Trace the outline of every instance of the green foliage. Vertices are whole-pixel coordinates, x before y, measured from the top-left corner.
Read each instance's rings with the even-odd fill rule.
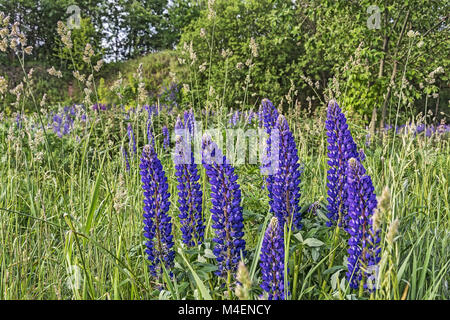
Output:
[[[295,10],[292,10],[292,2],[287,0],[265,1],[226,1],[222,0],[215,2],[214,10],[216,14],[214,19],[210,19],[208,9],[202,10],[200,17],[189,25],[181,37],[180,50],[191,43],[197,58],[191,65],[189,50],[183,50],[187,63],[193,72],[197,71],[200,65],[206,64],[207,71],[202,73],[195,79],[190,79],[190,84],[199,94],[199,100],[206,97],[211,85],[217,93],[224,96],[225,103],[230,106],[234,104],[236,100],[252,104],[256,98],[247,98],[246,93],[258,93],[258,98],[271,94],[277,101],[283,94],[283,90],[290,85],[290,78],[295,78],[294,68],[301,55],[294,36],[298,31],[299,18]],[[252,37],[258,45],[257,57],[253,57],[249,42]],[[233,53],[226,58],[221,55],[223,50],[229,50]],[[202,36],[203,28],[206,36]]]
[[[173,48],[179,39],[182,28],[198,16],[199,9],[199,1],[187,0],[167,1],[169,0],[113,0],[103,2],[101,9],[102,14],[108,23],[103,31],[102,35],[106,43],[110,44],[106,49],[106,55],[116,61],[133,58],[156,51]]]
[[[71,38],[73,45],[73,47],[69,49],[61,42],[59,35],[56,35],[55,40],[56,46],[54,49],[54,55],[58,58],[71,70],[77,70],[81,72],[91,72],[91,65],[95,66],[98,60],[100,60],[103,55],[100,46],[101,41],[100,36],[96,31],[93,24],[91,22],[90,18],[82,18],[80,21],[80,27],[71,30]],[[85,54],[85,49],[87,44],[91,44],[94,54],[88,63],[83,58]]]
[[[447,71],[449,60],[447,56],[448,46],[442,45],[448,37],[448,28],[445,23],[447,6],[438,1],[409,1],[404,3],[393,1],[308,1],[303,4],[286,0],[265,0],[259,1],[217,0],[213,8],[216,17],[212,18],[207,7],[202,10],[199,18],[186,27],[178,47],[192,73],[191,77],[185,81],[194,89],[194,100],[209,99],[208,94],[211,86],[218,93],[226,105],[251,104],[267,96],[278,102],[285,100],[289,89],[294,98],[304,102],[307,97],[313,97],[320,103],[333,97],[338,99],[347,110],[369,117],[374,107],[380,109],[390,105],[393,111],[398,102],[404,106],[410,104],[421,110],[424,102],[419,99],[441,90],[445,97],[447,74],[434,72],[435,79],[427,82],[430,74],[440,66]],[[373,4],[379,9],[380,28],[368,28],[368,21],[372,16],[367,10]],[[252,57],[249,46],[252,37],[258,45],[258,57]],[[224,49],[233,52],[226,58],[220,56]],[[198,71],[202,65],[208,68],[203,72]]]
[[[4,152],[0,159],[0,183],[4,190],[0,195],[0,288],[0,299],[181,299],[237,299],[233,291],[230,297],[214,273],[217,268],[212,250],[214,231],[210,224],[205,231],[206,242],[191,250],[182,246],[178,215],[176,179],[171,150],[163,149],[161,129],[164,124],[173,127],[177,115],[163,112],[154,116],[152,121],[157,152],[168,178],[176,255],[172,278],[166,272],[160,280],[149,276],[142,233],[142,191],[139,173],[139,156],[129,152],[130,171],[126,171],[121,146],[128,149],[127,124],[132,123],[139,151],[146,142],[147,118],[137,111],[126,120],[118,107],[99,112],[86,111],[88,122],[76,118],[73,132],[60,138],[49,130],[49,151],[55,161],[47,161],[46,150],[35,114],[26,117],[19,130],[13,117],[0,122],[0,146]],[[447,276],[450,269],[448,172],[450,165],[448,136],[400,135],[377,135],[369,146],[363,143],[368,132],[349,118],[349,126],[356,141],[366,154],[365,166],[373,181],[377,195],[387,185],[391,191],[391,200],[381,219],[381,238],[380,287],[373,295],[366,292],[359,296],[350,290],[345,279],[347,236],[343,230],[336,238],[334,229],[326,226],[326,203],[327,145],[324,124],[320,117],[308,118],[300,114],[288,114],[287,118],[299,149],[299,156],[304,166],[301,185],[302,229],[292,235],[289,245],[287,278],[292,299],[448,299]],[[261,241],[270,216],[267,192],[263,187],[258,164],[235,166],[241,188],[247,253],[245,260],[251,282],[249,297],[256,300],[261,294],[259,260]],[[204,192],[204,213],[206,221],[211,223],[209,192]],[[400,221],[397,233],[389,239],[390,228],[396,219]],[[200,169],[201,180],[207,186],[204,169]],[[223,117],[217,121],[225,127],[229,118]],[[204,123],[204,116],[197,114],[197,119]],[[47,283],[61,283],[55,287]]]
[[[175,77],[175,72],[179,77],[183,77],[185,73],[184,69],[177,66],[177,60],[174,52],[167,50],[122,62],[112,63],[106,66],[102,73],[103,81],[101,78],[98,87],[99,99],[102,103],[111,104],[122,104],[128,106],[135,106],[137,100],[139,81],[136,73],[138,68],[142,63],[142,80],[145,85],[145,89],[149,96],[145,103],[151,104],[157,102],[156,96],[161,93],[162,88],[178,81],[177,77]],[[120,80],[120,85],[112,91],[111,87]],[[122,76],[119,80],[119,74]]]
[[[4,12],[6,15],[10,15],[15,21],[19,22],[21,31],[25,33],[28,45],[34,46],[33,57],[37,59],[50,60],[49,62],[56,62],[52,59],[53,53],[53,49],[56,45],[55,35],[58,21],[66,22],[66,20],[72,14],[66,12],[70,5],[77,5],[80,9],[80,14],[82,18],[86,18],[90,17],[94,26],[100,26],[100,16],[99,11],[101,7],[102,0],[17,0],[13,1],[7,0],[0,0],[0,12]]]

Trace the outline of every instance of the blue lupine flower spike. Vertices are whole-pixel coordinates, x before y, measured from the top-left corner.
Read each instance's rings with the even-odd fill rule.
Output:
[[[276,108],[269,99],[263,99],[261,103],[262,108],[260,116],[264,127],[270,135],[270,131],[275,125],[279,115],[278,111]]]
[[[270,100],[265,98],[262,101],[260,106],[258,115],[259,121],[259,127],[264,129],[268,136],[266,143],[266,151],[262,158],[261,163],[262,161],[261,170],[267,174],[268,174],[265,180],[265,183],[268,189],[269,198],[273,200],[272,187],[274,183],[274,179],[272,167],[272,161],[271,163],[273,157],[271,153],[272,149],[271,137],[271,133],[272,129],[275,125],[279,115],[277,110]]]
[[[185,140],[183,136],[180,135],[176,137],[175,153],[174,156],[175,167],[178,184],[178,200],[180,213],[179,214],[183,241],[188,247],[192,247],[201,244],[204,238],[204,231],[205,227],[202,215],[202,195],[201,186],[199,182],[200,177],[197,166],[194,162],[194,156],[191,150],[190,142]],[[179,118],[175,127],[182,130],[183,126]]]
[[[173,250],[173,241],[171,217],[167,213],[169,209],[170,205],[167,179],[164,170],[160,161],[157,157],[156,153],[152,145],[146,145],[144,147],[140,165],[140,172],[144,194],[144,235],[147,239],[146,245],[147,249],[145,251],[148,255],[150,273],[155,277],[159,277],[163,271],[161,265],[163,262],[166,269],[170,270],[174,263],[175,252]]]
[[[130,165],[128,155],[127,149],[122,146],[122,151],[126,166],[126,171],[130,171]]]
[[[170,142],[169,138],[170,139],[169,131],[166,125],[162,128],[163,138],[164,136],[163,145],[163,146],[166,151],[169,146]]]
[[[325,124],[327,132],[328,150],[328,162],[329,168],[327,173],[328,201],[327,209],[328,211],[327,215],[329,219],[326,225],[331,226],[337,222],[341,225],[345,225],[347,220],[346,213],[347,209],[345,204],[347,195],[345,188],[346,178],[346,169],[348,160],[353,157],[360,160],[356,145],[349,130],[346,118],[336,102],[332,101],[328,104],[327,117]]]
[[[232,166],[228,163],[226,158],[216,144],[212,141],[210,137],[205,135],[202,142],[202,162],[211,185],[211,194],[212,206],[211,210],[213,223],[212,227],[216,234],[214,239],[215,245],[213,252],[216,257],[218,265],[218,269],[215,274],[226,279],[231,273],[233,276],[237,269],[238,264],[241,259],[241,254],[245,257],[245,240],[243,240],[243,214],[241,204],[241,193],[240,186],[237,182],[238,177]]]
[[[292,133],[289,128],[286,118],[280,114],[274,128],[278,130],[279,136],[279,155],[278,168],[271,181],[268,181],[268,185],[271,192],[269,203],[271,207],[271,212],[277,217],[281,224],[287,223],[288,227],[292,224],[295,229],[301,228],[301,217],[299,201],[300,199],[300,183],[301,171],[296,144]]]
[[[362,164],[353,157],[348,162],[347,171],[347,186],[348,194],[347,201],[349,220],[347,230],[350,235],[348,242],[349,247],[348,250],[348,271],[346,275],[352,289],[357,289],[363,280],[365,289],[373,289],[373,285],[369,287],[374,277],[373,274],[380,259],[379,236],[379,231],[374,232],[372,216],[377,205],[377,201],[371,178],[367,174]]]
[[[131,123],[129,123],[127,128],[127,132],[129,137],[129,141],[130,145],[132,145],[133,154],[136,154],[137,152],[136,142],[134,134]]]
[[[261,288],[268,293],[268,300],[285,300],[284,269],[285,254],[284,241],[284,230],[276,217],[273,217],[265,233],[261,250],[260,264],[262,276]]]

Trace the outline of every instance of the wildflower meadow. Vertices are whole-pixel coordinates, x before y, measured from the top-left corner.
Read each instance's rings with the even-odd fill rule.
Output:
[[[435,1],[405,4],[376,1],[347,2],[267,0],[255,1],[159,1],[135,1],[93,1],[68,1],[40,2],[0,0],[0,287],[0,300],[448,300],[450,296],[450,144],[448,66],[448,4]]]

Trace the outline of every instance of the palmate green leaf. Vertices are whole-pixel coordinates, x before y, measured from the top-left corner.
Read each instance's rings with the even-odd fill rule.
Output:
[[[335,272],[339,270],[343,270],[347,268],[346,267],[342,265],[338,265],[334,266],[324,271],[323,274],[324,275],[330,274]]]
[[[197,286],[202,298],[205,300],[212,300],[209,291],[205,286],[198,275],[194,270],[187,259],[186,258],[183,253],[183,251],[180,247],[178,250],[178,254],[181,256],[192,275],[193,276]]]
[[[339,280],[339,275],[342,270],[339,270],[332,275],[330,281],[331,279],[331,286],[333,290],[336,290]]]
[[[210,273],[215,271],[219,268],[215,265],[210,263],[195,263],[195,265],[193,263],[193,267],[195,266],[195,270],[200,271],[206,273]]]
[[[304,244],[310,247],[319,247],[325,244],[321,241],[317,239],[313,238],[308,238],[304,240],[303,243]]]
[[[304,241],[302,236],[300,232],[299,232],[295,234],[294,233],[294,237],[301,243],[305,242]]]

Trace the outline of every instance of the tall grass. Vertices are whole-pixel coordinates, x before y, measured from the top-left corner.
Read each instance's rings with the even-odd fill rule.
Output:
[[[107,141],[117,138],[107,130],[92,130],[92,135],[81,136],[81,142],[76,142],[75,134],[58,138],[50,139],[55,167],[34,160],[36,150],[29,149],[25,132],[32,129],[27,124],[21,129],[8,130],[15,125],[13,121],[5,121],[0,128],[0,144],[2,148],[0,175],[0,298],[5,299],[73,299],[229,298],[213,275],[214,261],[211,249],[212,230],[210,226],[208,193],[205,194],[206,244],[192,251],[181,248],[176,259],[175,278],[164,277],[162,287],[148,273],[142,235],[142,196],[137,155],[130,154],[131,171],[127,174],[119,143],[108,145]],[[364,145],[366,156],[365,165],[374,182],[377,195],[387,185],[391,191],[391,207],[383,221],[382,230],[383,266],[380,270],[380,290],[361,298],[392,299],[447,299],[450,264],[449,233],[450,228],[449,189],[450,148],[448,139],[438,136],[426,139],[421,135],[404,134],[394,137],[381,134],[369,147]],[[344,278],[346,247],[345,236],[333,241],[334,229],[325,227],[326,163],[326,142],[322,119],[318,117],[312,119],[290,117],[291,123],[299,149],[299,156],[304,166],[302,185],[303,229],[293,236],[289,249],[290,253],[288,278],[293,299],[335,299],[358,298],[357,293],[351,293]],[[269,207],[266,193],[261,187],[262,180],[257,166],[244,165],[237,168],[242,188],[246,238],[249,251],[247,262],[253,284],[252,291],[253,297],[260,294],[258,260],[261,240],[267,224]],[[162,148],[162,139],[157,135],[157,150],[168,176],[172,203],[176,203],[174,167],[169,153]],[[134,128],[138,146],[145,144],[146,121],[140,120]],[[399,219],[399,228],[392,245],[388,245],[386,238],[390,225]],[[360,148],[366,132],[361,127],[350,125]],[[179,230],[177,205],[172,205],[169,211],[175,222],[174,230]],[[155,134],[162,122],[173,121],[173,117],[162,116],[155,123]],[[181,234],[176,231],[176,246],[181,247]],[[328,265],[331,255],[335,256],[333,265]],[[106,113],[97,117],[111,117]],[[391,149],[395,138],[395,150]],[[69,147],[60,148],[62,143]]]
[[[119,107],[99,112],[86,110],[87,123],[76,118],[72,132],[60,138],[49,130],[43,134],[35,123],[42,123],[48,114],[41,114],[35,100],[34,105],[38,112],[23,118],[19,127],[13,117],[0,122],[0,299],[236,299],[233,291],[212,274],[216,268],[212,245],[213,234],[207,178],[202,167],[200,180],[203,186],[203,212],[206,223],[205,242],[197,248],[188,249],[182,244],[178,214],[175,170],[170,152],[162,147],[162,125],[173,127],[177,114],[191,107],[196,108],[196,120],[201,120],[205,129],[213,127],[223,130],[227,128],[231,109],[223,105],[227,78],[225,69],[223,93],[208,96],[205,115],[199,92],[214,90],[198,87],[197,72],[190,71],[190,91],[185,91],[188,101],[173,113],[163,111],[153,116],[152,127],[156,142],[156,150],[167,174],[172,205],[169,212],[174,223],[176,255],[173,278],[166,269],[158,280],[150,276],[145,251],[142,216],[143,197],[139,172],[139,155],[147,141],[147,112],[132,112],[126,121]],[[347,245],[346,235],[326,226],[327,162],[327,143],[324,126],[325,114],[323,108],[318,108],[314,114],[306,114],[290,96],[286,118],[294,135],[303,167],[301,183],[302,229],[286,238],[286,279],[289,284],[290,299],[449,299],[450,246],[449,242],[450,218],[449,194],[450,150],[448,135],[403,134],[383,133],[371,137],[371,145],[365,145],[367,131],[356,117],[349,115],[350,129],[358,145],[366,154],[364,165],[373,181],[378,196],[386,185],[390,190],[391,203],[382,218],[381,233],[382,258],[376,283],[379,288],[373,293],[351,291],[345,278]],[[261,296],[259,261],[262,240],[270,217],[268,199],[258,165],[243,164],[236,167],[242,191],[245,239],[248,253],[244,260],[252,283],[249,298]],[[133,154],[129,148],[130,172],[126,170],[121,148],[129,145],[125,125],[132,123],[139,154]],[[249,82],[245,88],[245,97],[253,95]],[[243,102],[242,108],[252,108]]]

